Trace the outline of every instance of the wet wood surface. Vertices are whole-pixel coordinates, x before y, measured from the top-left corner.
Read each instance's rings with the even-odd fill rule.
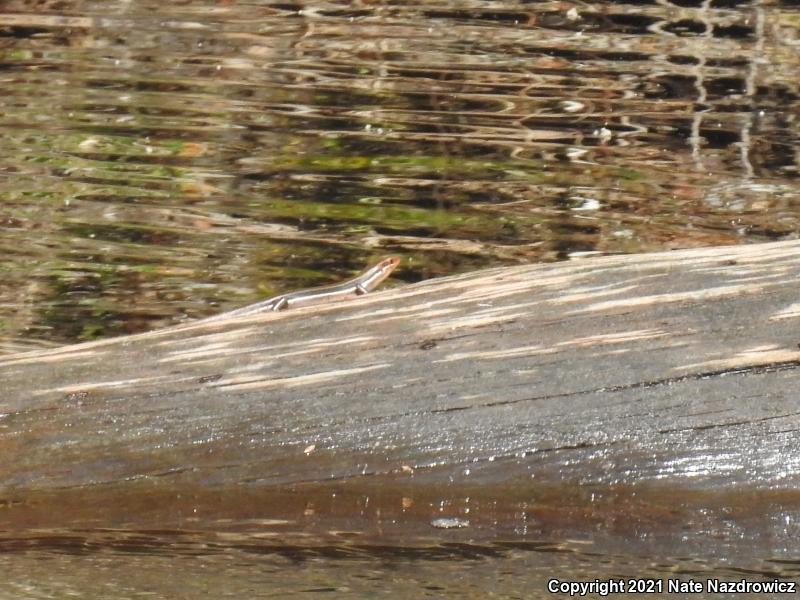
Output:
[[[420,484],[481,485],[534,477],[538,482],[638,485],[648,481],[704,488],[728,486],[760,488],[797,486],[800,480],[796,442],[800,421],[800,282],[800,242],[766,244],[596,258],[558,264],[500,268],[393,289],[341,304],[177,327],[145,334],[3,357],[0,368],[4,391],[0,406],[0,487],[7,492],[179,478],[194,485],[241,484],[280,485],[396,477]]]

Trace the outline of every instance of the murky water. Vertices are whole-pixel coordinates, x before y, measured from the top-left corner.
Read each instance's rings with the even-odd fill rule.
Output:
[[[57,536],[51,537],[49,550],[21,541],[12,554],[0,555],[5,580],[0,583],[0,597],[9,600],[20,598],[174,598],[394,598],[405,599],[430,598],[568,598],[568,594],[548,592],[551,580],[568,581],[622,580],[629,590],[632,580],[663,587],[664,593],[640,594],[646,598],[689,596],[685,594],[666,593],[668,582],[697,582],[706,587],[709,576],[725,582],[751,581],[755,582],[794,581],[784,573],[796,571],[797,563],[791,569],[770,567],[745,573],[735,568],[720,568],[714,561],[627,556],[623,555],[600,557],[572,542],[561,545],[499,543],[491,545],[455,544],[424,548],[337,545],[317,547],[259,545],[251,541],[236,548],[214,541],[185,543],[163,554],[149,543],[159,536],[148,534],[126,536],[106,534],[115,541],[104,544],[63,542],[59,548]],[[696,593],[691,598],[757,598],[758,594],[720,594]],[[602,598],[597,592],[583,597]],[[768,595],[789,598],[792,594]]]
[[[406,259],[395,281],[411,281],[495,264],[555,260],[587,255],[794,238],[800,230],[800,187],[798,183],[800,17],[794,3],[732,2],[539,3],[511,2],[262,2],[42,1],[8,0],[0,12],[0,352],[135,332],[221,311],[284,290],[342,280],[381,254],[396,253]],[[26,521],[11,500],[0,504],[0,520],[10,519],[0,537],[0,598],[274,597],[545,597],[548,578],[588,579],[613,577],[797,578],[788,520],[773,553],[703,559],[693,550],[670,558],[608,546],[598,549],[561,531],[545,536],[488,528],[497,535],[477,536],[473,527],[453,530],[453,544],[411,545],[375,534],[366,544],[319,535],[293,539],[216,524],[194,534],[190,523],[159,531],[107,517],[70,527],[44,526],[42,513]]]
[[[668,597],[668,582],[793,582],[800,581],[800,558],[797,554],[797,493],[786,491],[749,497],[723,492],[689,492],[673,498],[655,489],[577,490],[569,486],[508,485],[499,490],[477,485],[469,497],[455,497],[443,486],[375,485],[327,483],[276,489],[243,486],[174,488],[156,479],[137,483],[7,496],[0,514],[0,598],[62,598],[72,594],[84,598],[312,597],[359,598],[547,598],[550,581],[631,580],[662,583],[663,592],[645,597]],[[461,527],[442,528],[435,525],[441,516],[460,517]],[[692,597],[758,597],[745,594],[717,595],[703,592]],[[584,597],[602,597],[597,591]]]
[[[790,3],[726,2],[579,4],[504,2],[345,2],[295,3],[198,1],[174,3],[9,0],[0,13],[0,250],[4,284],[0,290],[0,322],[6,352],[43,341],[60,343],[145,330],[241,305],[278,291],[341,280],[387,251],[407,258],[396,281],[410,281],[500,263],[552,260],[598,252],[625,252],[779,239],[797,235],[800,219],[798,179],[798,14]]]

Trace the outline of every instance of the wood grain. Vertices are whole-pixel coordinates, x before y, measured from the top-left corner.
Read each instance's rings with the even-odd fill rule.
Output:
[[[404,490],[446,487],[449,493],[508,497],[531,483],[556,489],[680,489],[689,493],[794,490],[800,483],[800,452],[796,451],[800,421],[800,282],[800,243],[795,241],[494,269],[401,287],[341,304],[170,328],[145,334],[2,357],[0,371],[5,390],[0,405],[0,487],[6,496],[113,487],[121,495],[147,480],[169,487],[253,486],[275,491],[294,486],[401,486]]]

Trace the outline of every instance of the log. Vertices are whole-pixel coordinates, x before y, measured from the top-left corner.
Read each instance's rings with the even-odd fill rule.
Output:
[[[0,500],[8,509],[0,517],[3,528],[85,523],[174,524],[201,505],[208,520],[254,515],[303,520],[311,515],[323,530],[345,521],[351,529],[385,533],[392,518],[404,536],[425,535],[471,524],[470,536],[518,535],[521,513],[532,532],[565,535],[604,522],[607,534],[637,540],[643,523],[662,532],[662,543],[685,549],[687,521],[701,520],[706,530],[735,521],[749,543],[768,534],[786,547],[797,548],[796,536],[776,519],[789,507],[800,508],[800,454],[797,443],[800,426],[800,241],[594,258],[559,264],[505,267],[423,282],[338,304],[172,327],[149,333],[6,356],[0,362],[4,392],[0,404]]]

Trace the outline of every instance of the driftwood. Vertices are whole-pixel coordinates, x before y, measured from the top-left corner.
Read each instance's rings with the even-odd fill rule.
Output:
[[[517,534],[523,517],[534,531],[576,530],[592,520],[613,521],[632,538],[645,522],[685,540],[686,523],[710,507],[729,507],[724,520],[703,516],[705,530],[736,518],[752,540],[769,528],[772,542],[799,544],[775,519],[787,506],[800,507],[800,367],[800,242],[777,243],[598,258],[559,264],[499,268],[402,287],[335,305],[180,326],[145,334],[3,357],[0,363],[4,391],[0,404],[0,501],[7,504],[5,527],[93,520],[136,523],[170,520],[165,514],[201,505],[214,516],[322,514],[365,530],[391,515],[435,527],[482,523],[494,534]],[[228,505],[215,490],[238,490]],[[432,521],[438,517],[459,517],[462,521]],[[358,504],[365,496],[377,510]]]

